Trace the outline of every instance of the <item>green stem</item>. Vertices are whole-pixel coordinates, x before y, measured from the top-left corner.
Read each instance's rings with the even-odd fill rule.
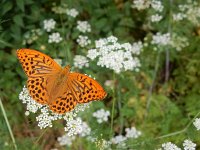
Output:
[[[112,135],[113,131],[114,117],[114,112],[116,100],[115,93],[115,86],[113,89],[113,99],[112,108],[111,121],[111,126],[110,135]],[[113,79],[115,82],[115,73],[113,73]]]
[[[14,136],[9,123],[5,110],[3,104],[1,100],[1,97],[0,100],[0,106],[5,120],[10,134],[12,140],[15,148],[15,150],[17,150],[17,147]]]
[[[156,62],[154,70],[153,79],[151,86],[150,86],[147,98],[146,110],[145,119],[147,117],[149,110],[151,102],[151,98],[154,86],[156,78],[156,77],[158,70],[159,66],[160,56],[161,52],[158,52],[157,59],[156,57]]]

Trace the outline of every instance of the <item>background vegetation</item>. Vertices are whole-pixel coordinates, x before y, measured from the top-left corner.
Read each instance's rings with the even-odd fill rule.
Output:
[[[189,139],[197,144],[197,149],[200,148],[200,133],[192,124],[194,117],[197,117],[200,110],[200,46],[200,25],[198,13],[193,13],[194,16],[187,14],[189,10],[194,10],[200,8],[198,3],[178,1],[162,1],[163,11],[159,13],[163,17],[160,21],[152,22],[150,18],[153,14],[158,13],[152,7],[140,10],[132,7],[133,1],[113,0],[61,1],[51,1],[47,0],[39,1],[24,0],[10,1],[2,0],[0,4],[0,97],[2,102],[14,136],[18,149],[69,149],[98,149],[102,148],[100,144],[89,142],[84,138],[76,138],[72,145],[64,147],[59,145],[57,138],[65,133],[63,127],[55,126],[42,130],[37,125],[35,114],[25,116],[25,107],[19,100],[18,96],[23,87],[26,83],[26,77],[16,56],[16,50],[23,47],[39,50],[48,55],[54,58],[58,58],[63,60],[63,65],[70,64],[73,70],[83,73],[91,74],[104,86],[108,94],[105,100],[100,102],[93,102],[91,107],[81,115],[87,122],[91,128],[91,133],[99,139],[109,140],[116,135],[125,134],[125,129],[134,126],[143,133],[141,136],[135,139],[131,139],[127,140],[124,149],[157,149],[161,147],[162,143],[172,142],[181,147],[184,140]],[[95,62],[89,62],[90,66],[81,68],[74,66],[74,59],[75,55],[86,55],[88,50],[94,47],[94,41],[113,35],[117,37],[120,43],[127,42],[131,43],[141,41],[143,46],[138,57],[141,65],[139,71],[123,71],[117,74],[111,69],[98,66]],[[14,145],[9,133],[7,125],[2,112],[0,115],[0,149],[13,149]],[[56,22],[55,31],[60,33],[63,41],[59,43],[48,43],[48,34],[43,28],[43,20],[53,18]],[[77,43],[77,39],[81,32],[76,28],[78,20],[87,21],[91,24],[91,32],[85,33],[92,42],[89,46],[82,47]],[[102,108],[110,111],[111,115],[106,123],[99,124],[97,123],[92,115],[96,110]],[[171,38],[175,44],[152,44],[152,39],[158,32],[163,33],[169,33]],[[75,8],[79,13],[76,18],[70,17],[69,15],[56,13],[52,9],[53,7],[68,8]],[[186,16],[182,20],[176,21],[173,20],[173,14],[179,13],[179,4],[188,5]],[[40,29],[42,35],[36,35],[37,39],[27,43],[35,29]],[[113,88],[104,85],[106,80],[114,80]],[[110,149],[117,149],[117,145],[112,145]],[[180,38],[184,38],[187,40],[181,42]]]

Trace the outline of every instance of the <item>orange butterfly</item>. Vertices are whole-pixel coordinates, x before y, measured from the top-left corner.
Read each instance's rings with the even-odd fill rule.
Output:
[[[47,104],[53,112],[62,114],[74,109],[77,103],[86,103],[95,100],[100,100],[106,97],[106,93],[99,83],[93,79],[83,74],[77,73],[71,73],[69,65],[64,68],[57,64],[53,59],[46,55],[42,53],[35,50],[27,49],[18,49],[17,54],[18,58],[27,76],[28,76],[27,85],[29,93],[34,100],[41,104]]]

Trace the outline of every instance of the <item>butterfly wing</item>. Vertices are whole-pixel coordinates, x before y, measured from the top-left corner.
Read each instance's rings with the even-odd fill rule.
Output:
[[[22,65],[24,71],[28,77],[27,84],[27,88],[28,86],[29,93],[34,100],[41,104],[48,104],[49,99],[49,95],[46,88],[47,88],[48,85],[47,80],[52,76],[54,76],[60,72],[62,68],[51,58],[48,56],[42,53],[35,50],[27,49],[19,49],[21,50],[17,50],[17,55],[19,60]]]
[[[105,98],[107,94],[100,84],[98,82],[86,75],[78,73],[70,73],[69,75],[69,79],[68,84],[70,88],[70,89],[76,98],[78,103],[85,103],[96,100],[101,100]]]
[[[69,73],[68,79],[66,83],[64,83],[66,91],[65,93],[60,96],[54,101],[50,104],[50,108],[53,112],[60,113],[65,113],[71,110],[75,107],[77,103],[87,103],[94,100],[100,100],[106,97],[106,93],[99,83],[93,79],[85,75],[78,73]]]
[[[18,50],[17,51],[17,55],[19,60],[22,65],[24,71],[28,77],[40,77],[46,75],[46,76],[51,75],[58,72],[62,69],[53,59],[46,55],[38,51],[29,49],[20,49]]]

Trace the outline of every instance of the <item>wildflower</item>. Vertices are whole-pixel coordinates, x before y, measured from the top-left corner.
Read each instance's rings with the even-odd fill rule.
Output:
[[[91,129],[86,122],[82,122],[82,132],[78,134],[82,137],[84,137],[90,135],[91,131]]]
[[[132,8],[136,8],[138,10],[143,10],[149,8],[149,7],[151,3],[150,1],[146,0],[133,0],[133,3]]]
[[[93,60],[96,58],[98,58],[97,65],[103,67],[109,68],[113,70],[117,73],[120,73],[121,71],[134,70],[138,70],[136,69],[140,67],[140,62],[138,58],[132,56],[132,47],[130,43],[127,43],[121,44],[117,42],[117,38],[113,36],[110,36],[110,37],[102,39],[95,41],[95,49],[92,49],[88,50],[88,52],[87,57]]]
[[[85,56],[77,55],[75,55],[74,60],[74,66],[80,68],[80,69],[84,67],[89,67],[89,62]]]
[[[132,128],[127,128],[125,129],[126,133],[126,135],[124,135],[128,138],[137,138],[141,135],[141,131],[137,131],[135,127],[130,127]]]
[[[159,22],[163,17],[161,15],[157,14],[151,16],[151,21],[154,22]]]
[[[178,51],[180,51],[184,48],[189,45],[188,39],[187,38],[183,36],[179,36],[175,34],[174,35],[173,33],[172,38],[170,42],[170,45],[173,47]]]
[[[108,121],[108,117],[110,116],[110,112],[108,111],[103,110],[105,109],[101,109],[93,113],[93,117],[97,118],[97,122],[100,123]]]
[[[194,122],[193,121],[193,125],[198,129],[196,130],[200,130],[200,118],[196,118]]]
[[[143,45],[141,41],[137,42],[136,42],[132,44],[132,46],[131,50],[132,54],[139,55],[143,47]]]
[[[55,28],[56,23],[54,19],[47,19],[49,20],[44,20],[43,22],[44,26],[44,30],[46,30],[48,32],[52,31],[51,30]]]
[[[82,47],[84,47],[90,44],[91,42],[90,38],[89,40],[87,36],[85,36],[79,35],[78,40],[77,38],[77,43]]]
[[[77,28],[80,32],[84,33],[89,32],[91,32],[91,28],[90,24],[86,21],[78,21],[77,24]]]
[[[60,33],[56,32],[57,33],[51,33],[53,34],[49,35],[49,39],[48,42],[51,43],[60,43],[58,42],[62,41],[62,36],[61,38]]]
[[[185,17],[186,19],[186,15],[183,13],[176,13],[178,14],[173,14],[172,16],[174,21],[179,21],[184,19]]]
[[[24,34],[24,39],[23,44],[27,44],[26,43],[30,44],[37,40],[43,33],[41,29],[33,29],[29,31]]]
[[[151,43],[154,44],[160,45],[163,46],[168,45],[170,42],[170,34],[169,33],[163,34],[162,35],[159,31],[156,35],[153,35],[152,39],[153,38]]]
[[[118,135],[114,137],[111,139],[111,142],[114,144],[122,144],[127,138],[122,135]]]
[[[76,135],[81,133],[82,131],[83,130],[81,124],[82,126],[82,122],[81,118],[77,117],[79,118],[77,118],[73,120],[68,120],[66,126],[65,128],[64,126],[64,130],[68,132],[68,136],[71,136]]]
[[[174,144],[170,142],[169,142],[162,144],[162,146],[163,150],[182,150]]]
[[[72,8],[73,9],[67,9],[66,11],[67,15],[71,16],[71,17],[75,18],[78,14],[79,13],[76,9]]]
[[[58,141],[61,146],[65,145],[70,146],[71,146],[73,141],[75,140],[75,136],[69,136],[68,134],[64,134],[63,136],[57,138]]]
[[[161,2],[162,1],[156,0],[152,0],[151,5],[151,6],[154,10],[158,12],[162,12],[164,7],[163,6]]]
[[[185,139],[183,144],[184,150],[195,150],[196,148],[196,144],[194,143],[190,140],[186,139],[186,141]]]

